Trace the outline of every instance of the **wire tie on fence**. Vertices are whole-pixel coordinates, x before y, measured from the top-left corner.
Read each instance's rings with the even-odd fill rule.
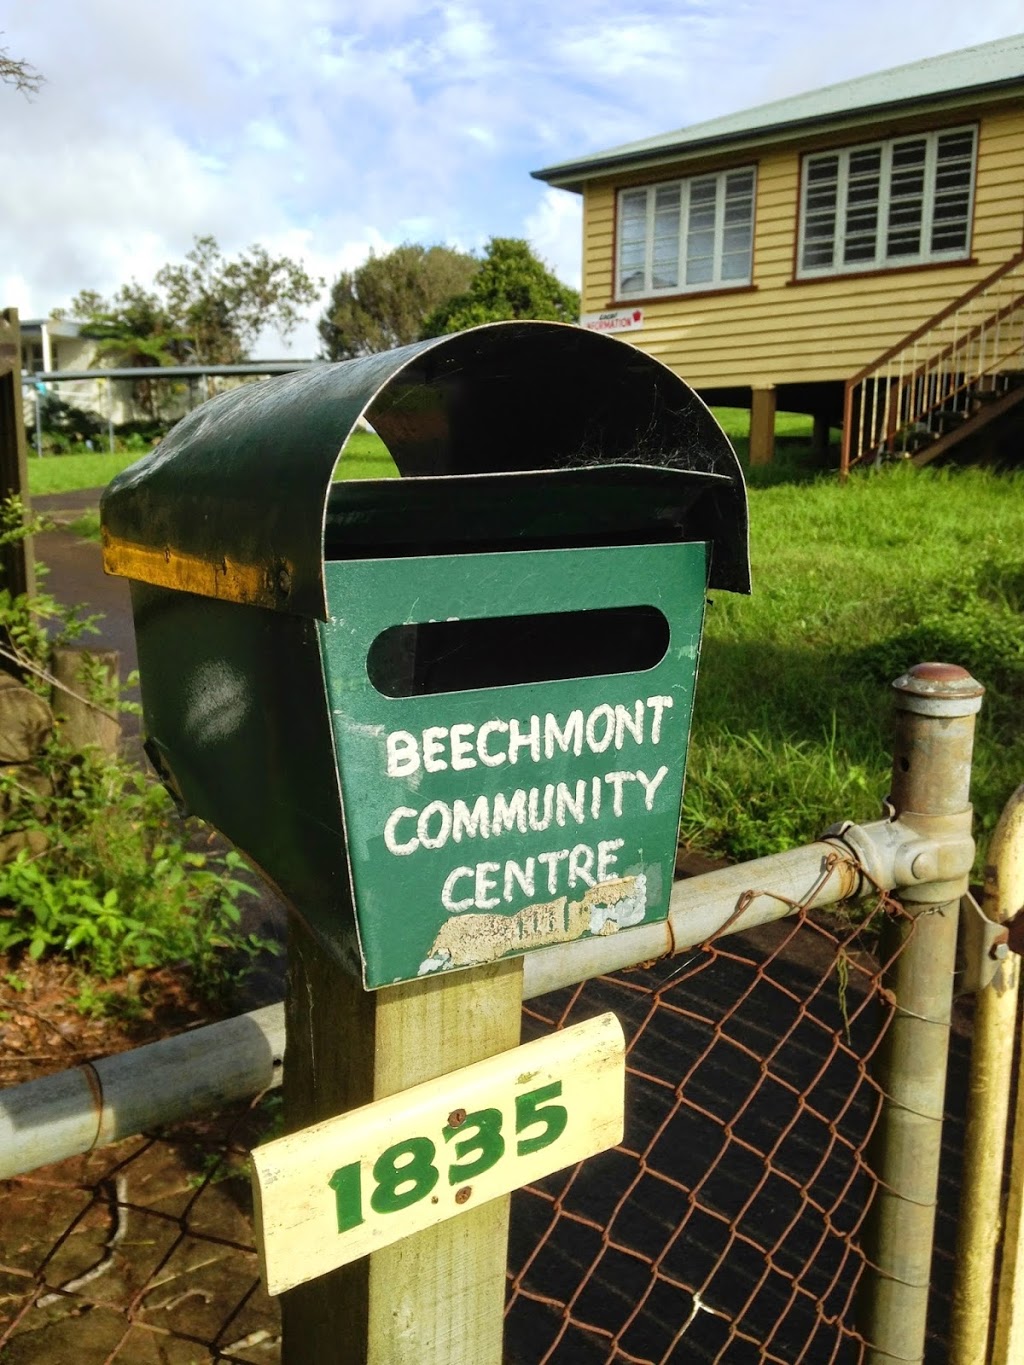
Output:
[[[921,1120],[934,1123],[940,1123],[944,1120],[942,1115],[930,1114],[915,1108],[896,1099],[886,1091],[879,1089],[879,1093],[890,1106]]]
[[[687,967],[700,958],[706,949],[703,946],[699,951],[688,958],[660,982],[658,990],[664,989],[668,984],[682,973]],[[650,965],[654,966],[658,959],[655,959]]]
[[[683,1336],[693,1324],[699,1313],[703,1312],[729,1321],[729,1315],[724,1311],[715,1309],[705,1302],[698,1291],[693,1291],[693,1306],[689,1315],[678,1335],[677,1340]]]
[[[907,1009],[900,1004],[897,998],[894,1003],[895,1010],[901,1017],[931,1024],[944,1029],[948,1032],[952,1028],[951,1020],[927,1016]]]
[[[830,879],[840,861],[850,861],[837,852],[831,852],[825,856],[823,869],[817,880],[802,900],[795,900],[775,891],[751,888],[741,893],[737,900],[736,907],[730,916],[718,929],[713,937],[717,938],[726,934],[737,920],[743,916],[757,898],[764,897],[789,906],[796,914],[805,912]]]

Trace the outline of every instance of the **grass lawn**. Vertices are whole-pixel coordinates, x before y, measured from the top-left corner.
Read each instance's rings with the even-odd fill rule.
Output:
[[[967,665],[989,690],[979,724],[974,797],[982,832],[991,829],[1004,802],[1024,775],[1024,539],[1021,514],[1024,478],[975,470],[942,472],[901,467],[859,474],[845,487],[808,467],[809,418],[779,414],[776,464],[752,473],[750,492],[754,594],[749,599],[716,593],[707,618],[684,808],[683,835],[702,848],[748,858],[807,841],[837,819],[875,819],[888,783],[891,704],[888,685],[905,667],[928,658]],[[131,457],[89,454],[30,459],[30,488],[36,494],[105,484]],[[385,449],[371,433],[357,432],[347,446],[339,470],[347,477],[389,477],[397,473]],[[749,415],[744,409],[717,409],[718,416],[745,462]],[[79,529],[97,531],[86,516]]]
[[[30,455],[28,460],[29,492],[32,497],[105,486],[114,476],[139,458],[137,454],[87,452],[81,454],[38,456]],[[344,470],[338,469],[347,478],[376,478],[393,476],[398,473],[385,447],[373,433],[356,431],[345,447]]]
[[[896,467],[854,477],[844,489],[832,479],[751,490],[753,596],[712,593],[698,684],[683,822],[684,835],[700,846],[742,857],[759,856],[812,838],[837,819],[875,819],[889,780],[892,680],[913,663],[938,659],[967,666],[988,690],[978,729],[973,795],[981,831],[989,833],[1005,801],[1024,776],[1024,538],[1021,533],[1024,477],[973,470],[945,472]]]

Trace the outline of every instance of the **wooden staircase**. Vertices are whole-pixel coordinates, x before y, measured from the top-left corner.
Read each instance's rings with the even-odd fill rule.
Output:
[[[919,466],[948,455],[989,431],[1024,400],[1024,250],[1005,263],[846,382],[840,476],[859,464],[908,459]]]

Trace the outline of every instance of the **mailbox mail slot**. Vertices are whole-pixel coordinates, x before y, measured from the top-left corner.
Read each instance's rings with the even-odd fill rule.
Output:
[[[275,881],[327,950],[359,970],[372,988],[666,917],[707,585],[747,590],[745,495],[734,454],[717,426],[681,380],[623,342],[555,324],[497,324],[399,351],[266,382],[213,400],[180,424],[156,452],[113,482],[103,501],[106,566],[132,581],[148,747],[163,778],[186,806],[222,829]],[[364,412],[390,448],[404,477],[390,482],[330,482],[339,449]]]

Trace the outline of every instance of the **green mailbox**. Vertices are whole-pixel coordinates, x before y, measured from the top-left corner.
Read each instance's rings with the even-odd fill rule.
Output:
[[[325,949],[375,987],[631,926],[667,916],[706,587],[749,592],[745,488],[733,450],[706,408],[670,370],[622,341],[556,323],[500,323],[337,365],[317,366],[221,395],[182,420],[156,451],[113,480],[102,502],[105,567],[131,579],[148,753],[181,804],[219,828],[276,884]],[[402,478],[364,481],[334,480],[339,451],[361,418],[386,442]]]

